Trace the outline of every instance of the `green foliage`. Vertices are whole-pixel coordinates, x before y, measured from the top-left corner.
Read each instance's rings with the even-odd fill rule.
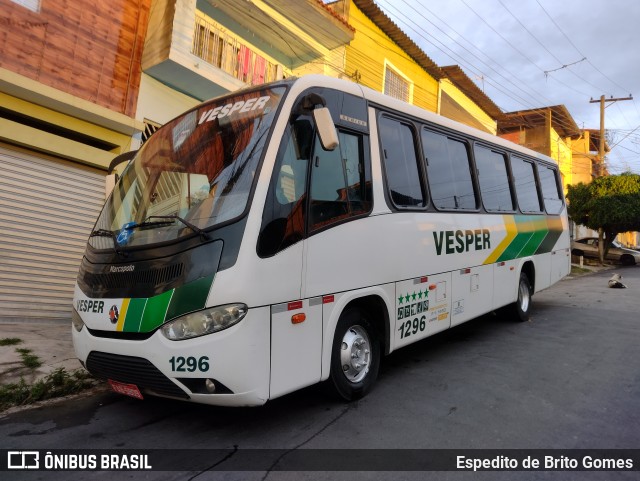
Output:
[[[575,222],[595,230],[601,230],[605,234],[604,238],[608,247],[618,233],[640,230],[640,175],[629,173],[600,177],[587,184],[582,183],[572,186],[568,186],[568,214]]]
[[[18,383],[12,383],[0,386],[0,412],[5,410],[11,406],[28,404],[43,400],[50,399],[76,393],[96,385],[97,381],[91,377],[89,373],[81,369],[78,369],[70,373],[63,368],[58,368],[43,379],[36,381],[33,385],[28,385],[22,377]]]
[[[18,338],[4,338],[0,339],[0,346],[9,346],[18,344],[22,343],[22,340]]]
[[[31,369],[35,369],[41,366],[42,362],[39,357],[33,354],[31,349],[21,348],[15,350],[20,354],[22,358],[22,362],[24,366]]]

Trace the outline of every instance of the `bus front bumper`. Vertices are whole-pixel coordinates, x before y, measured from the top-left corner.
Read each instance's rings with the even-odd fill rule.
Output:
[[[250,309],[244,319],[237,324],[223,331],[187,340],[171,341],[165,338],[159,330],[144,340],[131,340],[93,335],[85,325],[80,332],[72,327],[72,334],[75,352],[78,358],[94,376],[113,381],[119,385],[136,386],[141,393],[208,404],[224,406],[254,406],[263,404],[269,399],[270,340],[269,307]]]

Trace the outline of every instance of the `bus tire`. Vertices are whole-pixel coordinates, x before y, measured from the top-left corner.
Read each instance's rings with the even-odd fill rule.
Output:
[[[515,317],[516,321],[524,322],[529,321],[532,302],[532,294],[531,283],[526,273],[521,271],[518,286],[518,293],[516,302],[510,305],[508,311],[511,317]]]
[[[329,384],[333,391],[344,400],[349,401],[360,399],[370,391],[376,380],[379,368],[381,351],[377,333],[367,314],[359,309],[351,307],[345,310],[341,315],[336,327],[332,348]]]

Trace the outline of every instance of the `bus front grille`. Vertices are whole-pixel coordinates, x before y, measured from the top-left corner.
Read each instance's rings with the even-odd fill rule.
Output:
[[[184,272],[184,265],[180,263],[170,265],[158,268],[154,268],[121,272],[106,272],[96,273],[87,271],[82,265],[79,275],[78,280],[88,287],[89,290],[97,292],[110,291],[121,288],[124,286],[135,286],[139,289],[154,289],[171,283],[182,276]]]
[[[142,390],[158,395],[185,399],[189,399],[188,395],[154,366],[151,362],[143,358],[113,354],[96,351],[91,351],[88,357],[86,364],[87,369],[93,376],[104,379],[108,379],[129,384],[134,384]]]

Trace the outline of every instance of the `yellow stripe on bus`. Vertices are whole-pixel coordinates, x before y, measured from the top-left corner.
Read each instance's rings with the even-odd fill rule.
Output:
[[[510,215],[505,215],[503,216],[506,233],[505,237],[485,260],[483,264],[488,264],[496,262],[496,261],[509,245],[517,235],[517,227],[514,216]]]
[[[117,331],[122,331],[123,329],[126,316],[130,300],[131,299],[127,298],[125,299],[124,299],[122,304],[120,313],[116,328]]]

